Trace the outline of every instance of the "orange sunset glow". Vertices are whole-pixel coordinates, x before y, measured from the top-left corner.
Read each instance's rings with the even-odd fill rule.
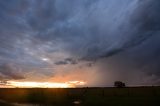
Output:
[[[82,81],[73,81],[63,82],[65,83],[61,82],[62,83],[54,82],[24,82],[12,81],[8,81],[6,85],[6,86],[3,87],[7,87],[16,88],[14,87],[23,88],[75,88],[77,86],[82,86],[86,84],[86,82]]]

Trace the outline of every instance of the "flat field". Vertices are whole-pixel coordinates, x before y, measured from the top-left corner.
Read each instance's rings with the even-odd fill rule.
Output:
[[[0,91],[0,106],[160,106],[160,87],[136,87],[116,88],[110,87],[108,88],[52,88],[54,89],[48,88],[1,88]]]

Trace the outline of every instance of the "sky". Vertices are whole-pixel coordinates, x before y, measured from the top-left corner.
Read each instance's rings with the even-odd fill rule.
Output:
[[[0,81],[19,81],[23,82],[27,81],[34,82],[54,82],[83,81],[87,84],[83,86],[95,86],[97,87],[112,86],[115,81],[122,81],[129,85],[160,85],[160,17],[160,0],[0,0]]]

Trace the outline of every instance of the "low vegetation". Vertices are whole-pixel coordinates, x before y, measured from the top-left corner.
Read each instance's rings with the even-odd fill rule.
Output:
[[[16,104],[34,104],[31,106],[160,106],[160,87],[136,87],[114,88],[110,87],[112,88],[57,88],[53,89],[45,88],[3,88],[0,89],[0,106],[14,106]],[[18,105],[16,106],[20,106],[22,105]]]

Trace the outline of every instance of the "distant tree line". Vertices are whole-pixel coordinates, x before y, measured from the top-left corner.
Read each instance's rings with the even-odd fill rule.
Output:
[[[121,88],[126,87],[125,83],[121,81],[115,81],[114,84],[115,87]]]

